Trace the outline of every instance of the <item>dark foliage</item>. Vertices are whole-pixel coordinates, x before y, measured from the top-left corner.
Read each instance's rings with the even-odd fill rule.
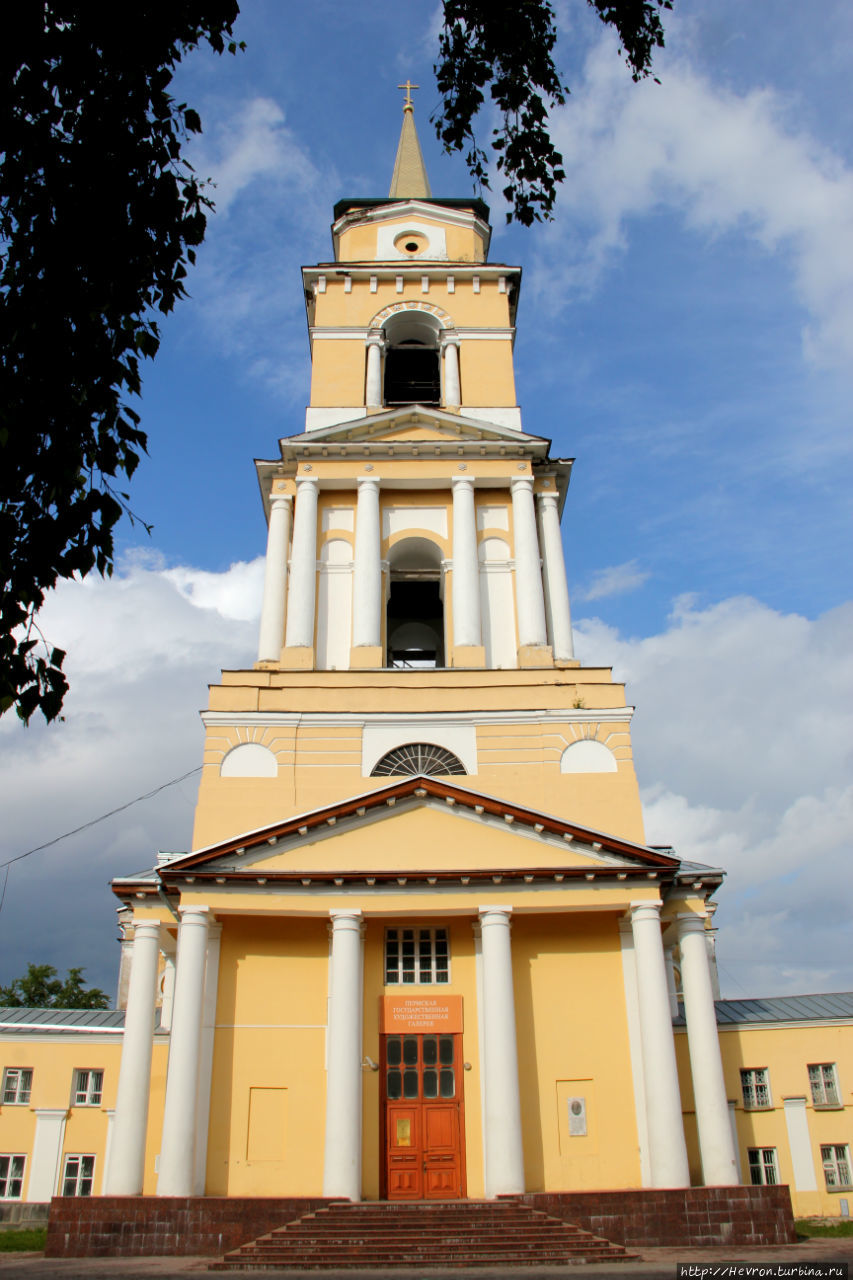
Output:
[[[78,1009],[107,1009],[110,1003],[108,995],[99,988],[84,988],[82,967],[69,968],[66,980],[62,981],[57,977],[57,970],[51,965],[36,965],[29,963],[26,975],[13,980],[7,987],[0,986],[0,1006],[34,1008]]]
[[[502,115],[502,124],[493,131],[491,146],[497,154],[497,167],[507,181],[502,193],[513,207],[507,216],[525,225],[551,216],[558,183],[565,177],[560,153],[554,147],[549,134],[548,110],[564,103],[569,90],[561,78],[553,59],[557,36],[554,11],[548,0],[444,0],[444,25],[439,40],[440,62],[434,67],[444,103],[432,118],[439,138],[448,152],[463,151],[471,174],[479,184],[487,186],[488,153],[476,143],[473,122],[485,100],[485,86]],[[672,8],[673,0],[587,0],[603,22],[618,30],[621,51],[636,81],[650,75],[653,50],[665,44],[659,10]]]
[[[67,688],[61,651],[44,642],[33,619],[46,593],[59,579],[112,570],[114,524],[130,508],[122,486],[137,466],[147,440],[127,399],[140,391],[140,360],[155,356],[159,343],[157,313],[168,313],[185,292],[185,270],[204,234],[208,199],[181,151],[188,135],[201,130],[198,114],[167,92],[175,67],[185,53],[204,42],[220,53],[239,47],[230,39],[238,8],[236,0],[143,0],[131,7],[80,0],[29,0],[6,11],[0,54],[0,562],[0,713],[13,707],[25,722],[39,709],[48,721],[59,715]]]

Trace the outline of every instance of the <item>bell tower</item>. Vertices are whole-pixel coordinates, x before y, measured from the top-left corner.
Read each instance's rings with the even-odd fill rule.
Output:
[[[303,432],[281,439],[277,457],[256,462],[268,528],[265,584],[257,663],[251,671],[225,672],[206,713],[207,749],[196,823],[195,846],[361,792],[395,772],[462,773],[490,794],[530,802],[634,841],[644,839],[624,695],[606,669],[582,669],[574,656],[560,521],[571,475],[572,460],[551,457],[547,438],[523,429],[515,388],[513,353],[521,269],[489,260],[489,211],[480,199],[433,197],[419,147],[409,83],[389,197],[341,199],[334,208],[332,260],[302,269],[311,355],[311,390]]]

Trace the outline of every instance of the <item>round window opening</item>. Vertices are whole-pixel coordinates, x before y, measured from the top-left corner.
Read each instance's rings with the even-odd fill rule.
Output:
[[[428,240],[426,236],[416,231],[402,231],[394,240],[395,248],[400,252],[409,255],[415,255],[424,251],[428,245]]]
[[[413,253],[418,251],[419,245],[414,241],[407,241],[404,246],[405,250]]]

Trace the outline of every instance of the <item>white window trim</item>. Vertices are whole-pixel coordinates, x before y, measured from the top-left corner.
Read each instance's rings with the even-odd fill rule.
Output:
[[[838,1082],[837,1065],[833,1063],[814,1063],[807,1066],[812,1105],[817,1109],[842,1109],[841,1095]],[[812,1072],[820,1073],[819,1081],[813,1078]]]
[[[16,1201],[22,1199],[26,1170],[26,1153],[1,1153],[0,1160],[9,1160],[9,1168],[5,1177],[6,1189],[0,1191],[0,1201]],[[9,1187],[12,1182],[18,1180],[12,1176],[12,1163],[16,1160],[21,1160],[20,1189],[17,1194],[10,1194]]]
[[[61,1183],[61,1195],[65,1196],[66,1194],[78,1196],[85,1195],[92,1196],[94,1193],[96,1158],[94,1153],[66,1153],[63,1160]],[[92,1160],[91,1175],[83,1175],[82,1164],[83,1160]],[[70,1193],[65,1192],[66,1181],[74,1175],[75,1191]],[[80,1161],[76,1175],[69,1174],[69,1164],[73,1161]],[[84,1179],[92,1184],[89,1192],[80,1192],[80,1184]]]
[[[780,1181],[777,1147],[757,1147],[748,1149],[748,1168],[750,1179],[750,1185],[779,1185]],[[756,1183],[752,1177],[754,1169],[759,1169],[761,1173],[761,1181]],[[761,1158],[754,1164],[750,1157],[756,1154]],[[772,1169],[773,1179],[768,1181],[767,1174],[768,1169]]]
[[[745,1068],[740,1070],[740,1078],[744,1110],[768,1110],[773,1108],[772,1096],[770,1087],[769,1068]],[[767,1101],[758,1101],[758,1088],[762,1086],[766,1093]]]
[[[100,1106],[102,1101],[104,1069],[85,1068],[87,1069],[75,1069],[73,1079],[72,1106]]]
[[[827,1191],[832,1192],[850,1191],[853,1187],[853,1175],[851,1171],[850,1148],[848,1144],[821,1144],[821,1159]],[[846,1179],[842,1178],[842,1163],[846,1174]],[[832,1174],[834,1181],[830,1181],[830,1174]]]
[[[2,1091],[2,1105],[29,1105],[31,1097],[33,1073],[33,1067],[8,1067],[3,1070]],[[13,1088],[14,1096],[8,1099],[6,1095],[10,1088],[10,1076],[16,1076],[17,1080]],[[29,1076],[25,1086],[23,1079],[25,1075]]]
[[[448,929],[444,926],[431,927],[406,924],[386,927],[383,954],[383,976],[385,986],[407,988],[433,986],[447,987],[451,982],[450,938]],[[388,978],[389,933],[397,932],[397,947],[402,948],[402,935],[403,931],[412,931],[414,935],[414,981],[405,982],[402,977],[402,953],[398,950],[397,980]],[[436,935],[439,931],[444,933],[447,946],[447,979],[439,981],[436,977]],[[422,976],[420,945],[422,940],[421,934],[429,934],[430,953],[429,976]]]

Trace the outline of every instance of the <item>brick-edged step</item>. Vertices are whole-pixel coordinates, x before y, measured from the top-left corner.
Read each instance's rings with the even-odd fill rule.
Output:
[[[497,1201],[373,1202],[361,1204],[337,1204],[313,1212],[227,1254],[223,1260],[208,1264],[210,1271],[379,1267],[446,1267],[555,1264],[627,1260],[630,1256],[624,1248],[512,1199]]]

